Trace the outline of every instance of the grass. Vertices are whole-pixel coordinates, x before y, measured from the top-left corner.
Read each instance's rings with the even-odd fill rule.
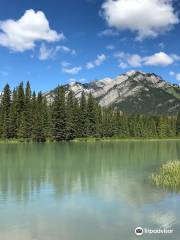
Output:
[[[151,178],[152,178],[153,183],[158,187],[162,187],[166,190],[174,191],[176,192],[180,192],[180,161],[171,161],[167,163],[162,165],[159,170],[158,173],[152,174]]]

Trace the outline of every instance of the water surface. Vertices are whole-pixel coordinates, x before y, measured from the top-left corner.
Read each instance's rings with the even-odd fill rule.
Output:
[[[179,240],[180,236],[180,194],[172,193],[164,191],[153,186],[149,180],[149,176],[162,164],[170,160],[180,160],[180,141],[126,141],[122,142],[74,143],[44,144],[0,144],[0,240],[122,240],[133,240],[138,238],[134,233],[134,229],[138,226],[146,228],[156,228],[169,227],[173,229],[174,233],[170,235],[144,235],[141,239],[156,239]]]

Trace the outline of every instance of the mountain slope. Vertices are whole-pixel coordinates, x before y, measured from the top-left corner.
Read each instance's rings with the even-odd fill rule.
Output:
[[[180,106],[180,89],[178,85],[174,85],[169,83],[165,81],[160,77],[155,74],[141,72],[139,71],[130,71],[125,74],[121,75],[114,79],[107,78],[89,83],[84,84],[76,82],[71,83],[65,86],[66,90],[72,90],[77,98],[81,98],[80,97],[83,91],[87,94],[91,92],[95,98],[96,98],[100,105],[106,107],[111,106],[119,110],[130,113],[161,114],[176,114]],[[47,93],[47,98],[52,101],[53,92]]]

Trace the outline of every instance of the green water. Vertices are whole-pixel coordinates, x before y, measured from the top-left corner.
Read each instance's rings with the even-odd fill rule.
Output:
[[[173,229],[175,233],[168,235],[155,235],[145,234],[141,239],[164,239],[169,240],[173,239],[180,240],[180,195],[172,192],[167,192],[152,186],[148,178],[161,164],[171,160],[180,160],[180,141],[142,141],[132,142],[124,141],[126,142],[71,143],[49,144],[0,144],[0,240],[129,240],[140,239],[134,233],[134,229],[138,226],[145,228],[157,228],[168,227]]]

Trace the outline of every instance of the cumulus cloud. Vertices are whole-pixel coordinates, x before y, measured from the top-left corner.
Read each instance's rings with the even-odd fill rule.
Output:
[[[60,46],[52,47],[48,47],[46,44],[42,43],[39,50],[39,59],[41,60],[54,59],[58,53],[59,52],[70,53],[71,55],[75,55],[76,53],[76,51],[66,46]]]
[[[165,66],[170,65],[174,62],[174,58],[171,56],[170,56],[163,52],[158,52],[160,53],[155,53],[154,55],[146,57],[142,60],[144,60],[144,65],[151,66]]]
[[[163,32],[171,29],[174,24],[180,23],[177,15],[174,11],[172,0],[106,0],[102,5],[102,14],[105,19],[110,27],[114,27],[119,30],[129,30],[137,33],[137,39],[142,40],[148,37],[156,37]]]
[[[115,57],[118,58],[119,63],[119,67],[124,69],[130,66],[131,67],[141,67],[142,65],[142,57],[140,55],[136,54],[132,54],[121,52],[118,53],[117,54],[116,52]]]
[[[97,55],[97,57],[94,61],[90,62],[87,63],[86,66],[87,69],[92,69],[96,67],[101,65],[107,58],[105,54],[100,54],[102,55]]]
[[[128,63],[130,66],[137,67],[141,67],[141,60],[142,62],[141,56],[138,55],[138,54],[133,54],[131,57],[130,55],[128,59]]]
[[[82,67],[80,66],[70,67],[70,65],[67,66],[67,64],[65,68],[65,66],[62,66],[62,71],[65,73],[74,75],[79,73],[82,69]]]
[[[32,8],[31,10],[27,10],[22,17],[18,20],[14,20],[10,19],[3,21],[0,22],[0,45],[1,45],[10,49],[14,51],[23,52],[23,51],[33,49],[35,46],[37,41],[40,41],[53,42],[61,40],[65,38],[63,33],[58,33],[50,28],[48,20],[45,15],[42,11],[39,11],[35,12]]]
[[[132,67],[151,66],[167,66],[172,64],[179,59],[177,55],[171,54],[173,55],[169,55],[163,52],[156,53],[152,55],[143,57],[137,54],[132,54],[121,52],[114,54],[114,56],[118,59],[119,65],[119,67],[123,68]]]

